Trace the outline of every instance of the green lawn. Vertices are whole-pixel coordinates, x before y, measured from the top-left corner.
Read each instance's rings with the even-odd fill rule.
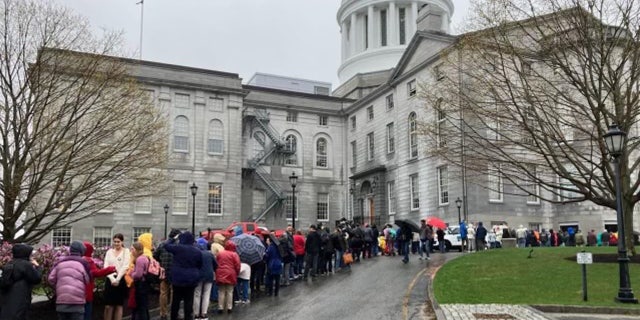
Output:
[[[586,248],[562,247],[560,248],[535,248],[532,259],[527,258],[530,249],[499,249],[464,255],[447,263],[437,272],[434,282],[435,297],[439,303],[463,303],[474,304],[489,303],[567,305],[608,306],[627,306],[640,309],[640,305],[628,305],[614,302],[614,298],[617,294],[619,283],[618,263],[595,263],[587,266],[588,302],[582,300],[582,280],[581,266],[574,261],[570,261],[564,258],[573,257],[583,249],[593,253],[616,253],[616,247],[592,247]],[[636,298],[640,298],[640,264],[630,263],[629,268],[632,287]]]

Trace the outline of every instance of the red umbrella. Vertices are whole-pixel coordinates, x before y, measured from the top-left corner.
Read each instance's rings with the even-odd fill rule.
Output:
[[[427,217],[426,222],[426,224],[442,229],[445,229],[447,226],[445,222],[441,219],[437,217]]]

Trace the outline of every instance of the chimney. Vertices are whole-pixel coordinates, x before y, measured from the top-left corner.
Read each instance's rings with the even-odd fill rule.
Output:
[[[425,4],[419,9],[417,21],[417,30],[422,31],[429,31],[448,32],[444,27],[444,23],[446,12],[439,7],[435,5],[431,4]]]

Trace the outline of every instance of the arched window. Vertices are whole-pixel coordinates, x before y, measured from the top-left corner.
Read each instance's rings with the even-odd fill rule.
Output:
[[[416,112],[411,112],[408,118],[409,134],[408,138],[409,140],[409,144],[410,158],[416,158],[418,155],[418,146],[417,131],[417,127]]]
[[[285,165],[297,165],[297,157],[296,153],[297,147],[297,137],[292,134],[291,134],[286,137],[286,140],[285,151],[290,152],[290,153],[285,160]]]
[[[319,167],[326,168],[328,167],[327,156],[327,140],[324,138],[319,138],[316,142],[316,166]]]
[[[184,116],[177,116],[174,121],[174,151],[181,152],[189,152],[189,120]]]
[[[224,130],[222,122],[220,120],[214,119],[209,122],[208,135],[207,149],[208,153],[213,154],[223,154],[224,148]]]

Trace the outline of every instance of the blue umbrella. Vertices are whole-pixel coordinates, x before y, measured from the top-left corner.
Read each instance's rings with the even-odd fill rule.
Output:
[[[230,239],[236,246],[236,251],[239,256],[241,261],[246,263],[250,265],[258,262],[262,260],[265,252],[265,247],[262,242],[258,237],[251,235],[245,234],[241,234]]]

